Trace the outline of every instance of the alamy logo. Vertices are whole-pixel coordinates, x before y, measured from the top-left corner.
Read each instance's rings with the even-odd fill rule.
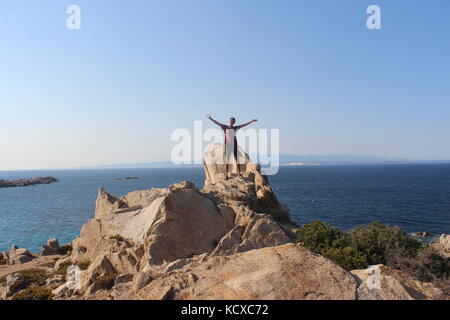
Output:
[[[367,25],[368,30],[380,30],[381,28],[381,8],[377,5],[372,5],[367,8],[367,14],[371,15],[367,18],[366,26]]]
[[[67,7],[66,13],[70,15],[67,19],[66,21],[66,25],[67,29],[72,30],[80,30],[81,28],[81,10],[79,6],[77,5],[71,5]]]
[[[236,148],[233,143],[228,142],[224,146],[224,133],[221,129],[211,128],[204,131],[202,121],[194,121],[193,133],[189,130],[184,128],[180,128],[173,131],[171,135],[171,141],[176,142],[171,152],[171,161],[175,164],[201,164],[205,161],[209,161],[218,164],[231,164],[230,161],[240,164],[245,164],[248,160],[245,155],[249,155],[252,162],[260,164],[263,170],[265,175],[274,175],[278,173],[279,167],[279,129],[241,129],[236,136],[237,144]],[[212,158],[205,159],[204,154],[211,145],[220,146],[221,151]],[[236,150],[236,157],[232,156]],[[231,154],[230,158],[227,154]]]
[[[371,266],[365,271],[368,276],[366,283],[368,289],[373,290],[377,289],[381,289],[381,274],[380,267],[378,266]]]

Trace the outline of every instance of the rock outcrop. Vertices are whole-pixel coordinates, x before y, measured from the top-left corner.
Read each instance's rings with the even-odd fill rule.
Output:
[[[212,257],[226,256],[261,248],[278,246],[294,241],[295,236],[291,230],[297,226],[289,220],[288,211],[279,203],[268,182],[258,166],[248,162],[242,169],[243,175],[226,181],[221,178],[221,168],[213,165],[205,165],[207,179],[203,189],[198,189],[192,182],[184,181],[166,188],[158,188],[133,192],[119,198],[100,188],[96,202],[95,217],[83,226],[79,237],[73,241],[73,249],[70,259],[72,264],[89,264],[89,268],[81,273],[79,283],[71,288],[77,288],[78,293],[89,295],[108,287],[106,279],[114,279],[123,274],[135,274],[184,259],[189,259],[206,254]],[[211,152],[218,152],[213,147],[205,155],[205,159],[211,157]],[[69,292],[61,289],[58,293]]]
[[[23,248],[18,248],[17,246],[13,246],[10,250],[0,253],[0,259],[3,263],[4,264],[12,265],[17,264],[22,264],[30,261],[36,257],[27,249]]]
[[[55,255],[59,253],[60,247],[58,239],[54,238],[47,240],[47,244],[42,246],[41,251],[41,255],[45,256],[48,255]]]
[[[437,242],[431,244],[432,248],[438,252],[441,256],[447,259],[450,258],[450,234],[442,234]]]

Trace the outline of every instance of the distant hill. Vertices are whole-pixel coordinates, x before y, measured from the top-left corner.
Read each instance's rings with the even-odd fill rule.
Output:
[[[309,163],[313,162],[318,163],[331,163],[329,162],[337,163],[341,162],[346,163],[350,162],[355,163],[380,162],[391,161],[394,159],[388,159],[388,158],[372,156],[362,155],[341,154],[321,155],[286,155],[282,154],[280,157],[280,163],[284,163],[301,162]]]
[[[333,165],[356,164],[395,164],[418,163],[450,163],[450,160],[424,160],[420,161],[416,160],[400,159],[363,155],[341,154],[319,155],[302,155],[280,154],[280,165]],[[80,167],[76,169],[134,169],[157,168],[169,168],[182,167],[186,168],[193,167],[202,167],[202,164],[194,164],[176,165],[169,161],[164,161],[160,162],[137,163],[119,164],[114,164]],[[254,155],[250,158],[255,159]]]

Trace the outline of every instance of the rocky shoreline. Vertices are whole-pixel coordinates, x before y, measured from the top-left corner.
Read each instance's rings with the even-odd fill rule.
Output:
[[[425,299],[448,299],[441,289],[429,282],[420,281],[401,271],[382,265],[374,265],[364,269],[348,271],[326,258],[297,243],[297,225],[290,220],[288,210],[280,203],[259,167],[248,159],[241,169],[243,176],[224,180],[223,165],[214,164],[213,158],[222,152],[221,145],[212,145],[205,155],[205,186],[200,190],[191,182],[185,181],[163,188],[135,191],[119,198],[99,188],[94,217],[85,224],[65,255],[55,260],[50,270],[43,272],[17,272],[0,279],[0,299],[123,300],[198,299],[361,300],[395,299],[400,300]],[[448,237],[443,235],[435,250],[446,254],[450,251]],[[60,253],[53,238],[43,249],[38,259],[45,253]]]
[[[29,186],[41,184],[49,184],[54,183],[59,181],[56,178],[47,176],[48,177],[39,177],[27,179],[23,179],[11,180],[0,179],[0,188],[19,187]]]

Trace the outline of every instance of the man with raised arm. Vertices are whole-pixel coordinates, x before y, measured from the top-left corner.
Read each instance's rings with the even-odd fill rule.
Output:
[[[232,160],[231,156],[234,156],[236,163],[238,175],[241,175],[240,169],[238,161],[238,146],[236,136],[236,132],[240,129],[251,124],[252,123],[258,121],[255,119],[241,125],[235,126],[236,120],[234,117],[230,117],[228,125],[223,124],[215,120],[208,114],[205,116],[220,127],[224,132],[224,149],[225,171],[225,180],[228,180],[228,167]]]

